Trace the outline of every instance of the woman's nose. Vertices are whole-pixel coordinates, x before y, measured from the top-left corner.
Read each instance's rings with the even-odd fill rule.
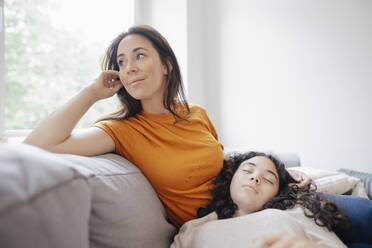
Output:
[[[129,63],[128,61],[126,70],[128,74],[132,73],[137,71],[138,68],[137,67],[135,64],[136,63],[130,62]]]

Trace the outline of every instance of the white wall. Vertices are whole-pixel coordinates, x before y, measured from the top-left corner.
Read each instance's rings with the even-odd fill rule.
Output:
[[[193,103],[203,106],[207,105],[207,100],[206,93],[208,88],[205,79],[204,67],[205,61],[205,37],[204,20],[209,18],[204,17],[205,12],[204,7],[203,1],[197,0],[187,0],[187,56],[188,66],[187,75],[188,79],[187,83],[188,87],[187,91],[188,93],[188,100]]]
[[[188,9],[187,13],[188,21],[188,80],[188,97],[191,102],[201,105],[206,109],[220,136],[222,135],[221,126],[221,107],[223,102],[221,98],[221,52],[223,49],[221,46],[221,29],[222,19],[220,11],[220,0],[188,0]]]
[[[222,0],[218,1],[206,0],[208,7],[204,8],[204,29],[207,34],[204,47],[204,77],[206,84],[207,108],[218,128],[222,142],[229,149],[270,149],[278,152],[293,151],[300,155],[303,165],[329,169],[348,168],[372,172],[372,71],[372,1],[366,0],[280,0]]]
[[[187,5],[187,0],[135,0],[136,17],[135,24],[145,24],[150,25],[157,29],[167,40],[169,42],[177,57],[183,78],[183,79],[187,85],[187,68],[188,64],[187,57]]]
[[[197,103],[205,107],[216,127],[222,142],[227,150],[248,149],[272,150],[276,152],[295,152],[299,154],[303,165],[329,169],[350,168],[363,171],[372,172],[372,112],[372,59],[372,1],[368,0],[184,0],[138,0],[137,3],[142,4],[140,22],[153,25],[161,31],[173,47],[180,62],[184,78],[188,85],[188,95],[191,102]]]

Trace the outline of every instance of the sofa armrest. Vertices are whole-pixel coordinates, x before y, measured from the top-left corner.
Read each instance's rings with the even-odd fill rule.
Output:
[[[34,246],[39,248],[60,247],[150,247],[159,248],[168,247],[171,234],[175,231],[175,227],[167,222],[164,208],[150,184],[139,169],[124,158],[114,154],[109,154],[93,157],[88,157],[66,154],[55,154],[26,144],[16,145],[0,144],[0,245],[9,248]]]
[[[0,144],[0,241],[1,247],[13,248],[20,247],[58,248],[69,247],[89,247],[89,233],[87,225],[91,208],[91,189],[87,178],[69,165],[66,161],[57,158],[51,153],[46,152],[38,148],[26,145],[15,146]]]

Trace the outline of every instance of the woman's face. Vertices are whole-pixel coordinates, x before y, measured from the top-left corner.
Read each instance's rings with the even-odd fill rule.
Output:
[[[238,207],[235,216],[240,216],[261,210],[264,204],[277,195],[279,188],[279,177],[274,163],[268,158],[264,156],[256,156],[241,163],[234,175],[230,187],[231,198]]]
[[[148,39],[140,35],[128,35],[119,43],[117,55],[117,62],[119,66],[119,73],[121,82],[129,94],[134,98],[141,101],[158,99],[162,103],[165,85],[165,75],[167,74],[167,70],[160,60],[159,54]]]

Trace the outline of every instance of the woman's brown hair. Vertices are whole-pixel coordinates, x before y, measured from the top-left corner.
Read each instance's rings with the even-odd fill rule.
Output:
[[[175,54],[165,38],[155,29],[146,25],[132,26],[128,31],[120,34],[113,40],[107,50],[102,62],[102,70],[114,70],[119,71],[119,66],[117,62],[117,52],[120,41],[130,35],[140,35],[149,40],[158,53],[161,61],[164,66],[166,66],[167,71],[166,82],[166,88],[163,101],[164,107],[174,115],[178,119],[184,120],[190,113],[190,108],[185,96],[180,69]],[[142,111],[142,106],[139,100],[135,99],[126,91],[125,87],[122,87],[117,94],[122,106],[119,110],[108,115],[98,120],[98,121],[107,120],[123,120],[134,116]],[[175,109],[179,107],[183,110],[182,113],[187,113],[184,115],[180,115]]]

